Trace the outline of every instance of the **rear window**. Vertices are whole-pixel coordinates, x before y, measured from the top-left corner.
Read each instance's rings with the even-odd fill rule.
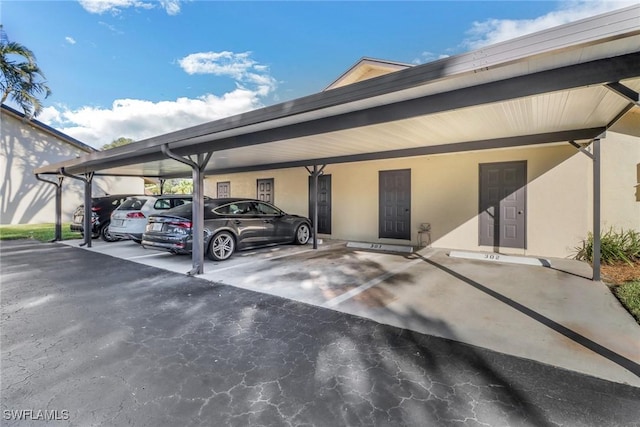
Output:
[[[126,200],[120,205],[119,209],[122,210],[140,210],[144,206],[148,199],[144,199],[132,198]]]

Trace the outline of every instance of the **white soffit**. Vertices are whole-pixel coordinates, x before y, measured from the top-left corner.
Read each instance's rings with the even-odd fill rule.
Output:
[[[614,118],[616,114],[629,103],[603,86],[535,96],[504,102],[466,108],[392,122],[361,127],[258,145],[247,148],[232,149],[215,152],[207,169],[212,172],[217,169],[236,168],[245,166],[297,161],[311,158],[318,159],[385,151],[519,136],[600,127]]]

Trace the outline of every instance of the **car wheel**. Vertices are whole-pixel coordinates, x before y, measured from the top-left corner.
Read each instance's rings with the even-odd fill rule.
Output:
[[[222,231],[214,236],[211,240],[207,254],[209,259],[216,261],[221,261],[229,259],[232,255],[235,250],[235,240],[234,236],[230,233],[226,231]]]
[[[112,236],[110,232],[109,231],[109,223],[105,223],[100,230],[100,236],[104,242],[113,242],[119,239],[115,238],[117,237]]]
[[[303,224],[299,225],[296,231],[294,242],[295,244],[302,245],[307,244],[310,238],[311,234],[309,226],[307,224],[303,223]]]

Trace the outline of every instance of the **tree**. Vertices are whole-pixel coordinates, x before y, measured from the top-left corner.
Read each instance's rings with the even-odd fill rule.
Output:
[[[134,142],[134,140],[130,138],[122,137],[119,138],[114,140],[110,143],[106,144],[101,147],[101,150],[106,150],[117,147],[129,144],[133,142]]]
[[[47,85],[42,70],[37,66],[35,56],[31,50],[18,43],[10,42],[0,23],[0,89],[2,93],[1,103],[5,102],[9,97],[22,109],[27,117],[35,117],[42,111],[42,104],[39,97],[47,98],[52,92]]]

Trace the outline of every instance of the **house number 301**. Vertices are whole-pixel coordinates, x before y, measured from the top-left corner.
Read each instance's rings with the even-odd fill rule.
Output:
[[[499,260],[500,256],[499,255],[489,254],[485,254],[484,257],[485,259],[492,260]]]

